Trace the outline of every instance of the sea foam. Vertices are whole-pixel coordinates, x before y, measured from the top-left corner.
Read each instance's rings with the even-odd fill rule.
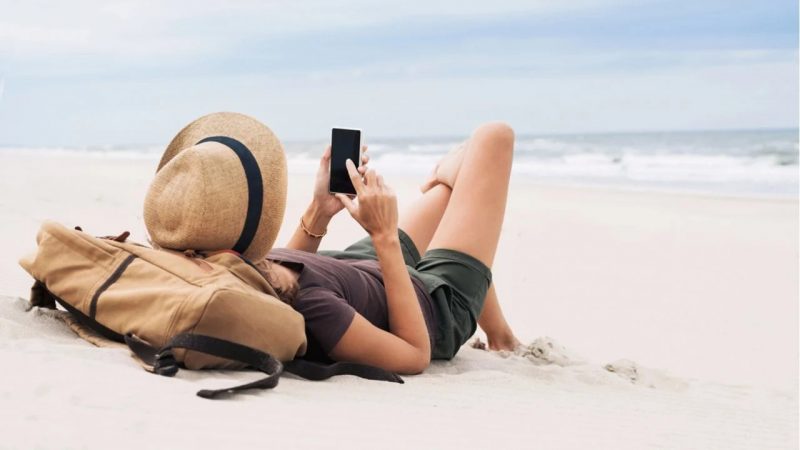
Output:
[[[554,182],[642,189],[689,191],[718,194],[790,197],[798,197],[798,130],[732,131],[632,133],[578,135],[518,136],[515,147],[514,177],[520,181]],[[381,172],[387,174],[422,176],[429,173],[441,156],[464,139],[458,138],[424,138],[386,139],[374,138],[369,141],[370,164]],[[13,147],[0,148],[0,152],[30,155],[52,155],[103,158],[130,158],[159,160],[163,147],[156,145],[119,145],[76,148],[56,147],[25,148]],[[323,141],[288,141],[284,142],[290,173],[312,174],[317,170],[319,158],[327,143]]]

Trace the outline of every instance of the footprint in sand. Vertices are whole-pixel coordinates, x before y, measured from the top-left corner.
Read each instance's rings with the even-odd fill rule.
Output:
[[[545,336],[537,339],[526,345],[521,345],[513,351],[492,351],[505,358],[512,356],[520,356],[537,365],[555,365],[563,367],[583,365],[589,365],[588,362],[553,339]],[[626,359],[621,359],[605,365],[603,369],[635,385],[658,389],[681,390],[688,387],[688,382],[684,380],[668,375],[663,371],[644,367],[633,361]],[[491,351],[488,347],[480,338],[475,338],[469,345],[474,348],[487,351]]]
[[[668,375],[660,370],[646,368],[633,361],[625,359],[621,359],[605,365],[604,369],[619,376],[624,379],[629,381],[633,384],[652,388],[678,390],[688,387],[688,382]]]
[[[546,336],[538,338],[526,346],[521,346],[515,349],[514,353],[527,359],[537,365],[553,364],[564,367],[575,365],[584,364],[585,362],[582,358],[559,343],[551,338]]]

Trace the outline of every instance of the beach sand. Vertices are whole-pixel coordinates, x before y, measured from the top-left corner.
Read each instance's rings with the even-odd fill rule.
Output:
[[[141,205],[157,162],[151,158],[129,159],[72,155],[40,157],[0,153],[0,237],[6,257],[0,260],[0,354],[3,365],[0,387],[0,448],[262,447],[269,445],[316,448],[321,446],[350,445],[393,448],[704,448],[796,448],[798,435],[798,200],[753,199],[556,186],[513,179],[503,234],[493,273],[501,303],[512,327],[523,342],[536,342],[551,355],[536,359],[465,348],[450,362],[434,362],[424,374],[405,378],[405,385],[365,381],[347,376],[323,382],[308,382],[286,375],[274,391],[256,391],[230,401],[212,402],[194,396],[197,389],[221,387],[258,376],[251,372],[182,372],[172,379],[145,373],[124,350],[96,348],[78,339],[52,311],[25,310],[30,278],[16,263],[19,257],[33,250],[39,222],[49,218],[100,236],[130,230],[134,240],[145,242]],[[278,245],[286,241],[311,196],[311,176],[291,174],[288,206]],[[333,222],[321,248],[341,248],[364,234],[344,211]],[[389,176],[404,209],[417,195],[415,178]],[[615,373],[603,368],[615,361]]]

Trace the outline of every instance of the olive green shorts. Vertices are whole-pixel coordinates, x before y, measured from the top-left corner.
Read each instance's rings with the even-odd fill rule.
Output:
[[[459,349],[477,330],[477,320],[483,307],[486,294],[492,279],[491,270],[479,260],[462,252],[446,249],[433,249],[428,251],[421,257],[411,238],[403,230],[398,230],[404,260],[411,275],[420,280],[424,284],[432,299],[436,315],[436,335],[432,352],[432,359],[451,359]],[[369,236],[351,245],[343,251],[321,251],[318,253],[340,259],[377,259],[377,254]]]

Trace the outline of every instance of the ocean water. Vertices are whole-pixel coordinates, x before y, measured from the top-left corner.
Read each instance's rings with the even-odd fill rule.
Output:
[[[777,130],[699,131],[568,135],[517,135],[513,176],[516,181],[524,181],[637,189],[703,193],[724,195],[798,198],[798,129]],[[461,141],[457,138],[423,138],[383,139],[365,134],[373,166],[382,173],[424,176],[445,153]],[[155,145],[117,146],[79,148],[0,148],[0,152],[50,153],[119,158],[159,158],[163,147]],[[327,143],[323,141],[284,141],[291,173],[313,173],[316,169],[319,156]]]

